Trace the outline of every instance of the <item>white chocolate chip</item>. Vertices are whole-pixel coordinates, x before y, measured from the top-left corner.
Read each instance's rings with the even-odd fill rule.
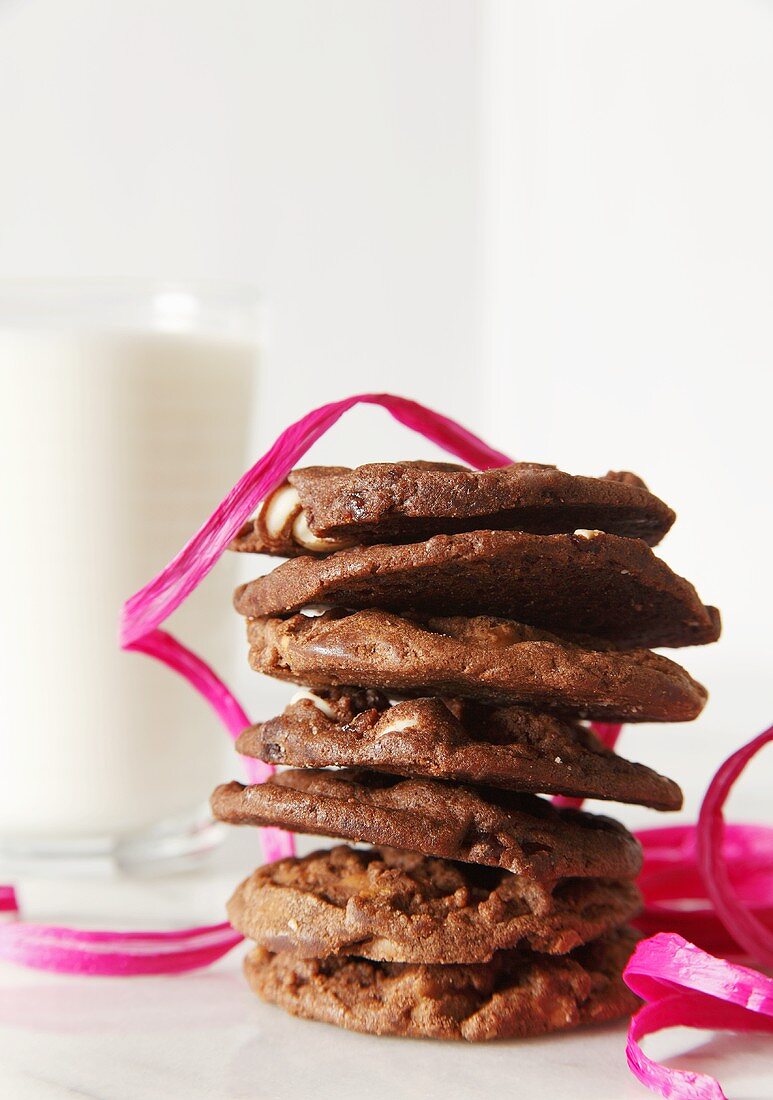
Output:
[[[554,759],[554,763],[560,764],[563,762],[561,757],[557,755]]]
[[[586,539],[591,539],[603,533],[599,530],[581,529],[574,530],[574,535]]]
[[[415,719],[411,718],[403,718],[394,721],[380,731],[378,735],[380,737],[386,736],[392,733],[398,733],[415,726]]]
[[[297,544],[310,551],[329,552],[344,548],[352,544],[351,540],[344,538],[340,539],[318,536],[311,531],[305,512],[301,506],[298,490],[288,483],[284,483],[261,504],[261,516],[267,536],[272,539],[278,539],[286,530],[288,524],[292,519],[291,536]]]
[[[299,494],[296,488],[288,484],[283,484],[271,495],[263,505],[263,522],[269,538],[278,538],[285,530],[289,520],[294,516],[291,531],[293,539],[304,548],[313,551],[331,551],[347,545],[346,540],[318,537],[311,532],[305,513],[301,507]]]
[[[309,526],[305,512],[301,510],[293,523],[292,532],[293,539],[300,545],[306,549],[316,551],[329,551],[346,546],[346,541],[332,538],[326,538],[314,535]]]
[[[302,689],[295,693],[290,700],[290,706],[304,699],[311,701],[315,707],[323,713],[328,718],[333,719],[336,717],[335,712],[331,706],[322,698],[308,690]]]
[[[267,533],[272,538],[276,538],[282,533],[289,518],[301,504],[298,492],[293,486],[286,484],[276,490],[264,504],[263,519]]]

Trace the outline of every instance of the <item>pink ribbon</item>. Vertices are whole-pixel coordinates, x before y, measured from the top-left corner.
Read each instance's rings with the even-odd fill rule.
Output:
[[[697,845],[698,831],[694,825],[679,825],[640,831],[636,834],[643,848],[644,860],[638,883],[645,900],[644,911],[635,922],[639,930],[648,935],[665,930],[673,931],[713,953],[723,955],[742,955],[744,946],[732,933],[733,923],[725,924],[719,915],[698,862]],[[712,850],[722,855],[731,885],[744,907],[755,914],[769,929],[773,927],[773,829],[769,827],[731,824],[725,826],[721,844]]]
[[[396,420],[427,438],[464,462],[481,469],[508,464],[512,459],[490,447],[462,426],[416,402],[390,394],[361,394],[330,403],[314,410],[284,430],[262,458],[247,471],[199,530],[163,570],[143,588],[127,600],[121,615],[120,640],[124,647],[136,641],[160,625],[207,575],[230,542],[263,499],[285,480],[290,471],[312,446],[347,410],[360,403],[379,405],[388,410]]]
[[[660,1066],[642,1053],[638,1040],[653,1031],[678,1024],[772,1031],[773,982],[754,971],[714,958],[701,948],[732,951],[742,948],[760,962],[773,960],[773,830],[760,826],[725,826],[721,810],[730,787],[752,755],[773,736],[773,727],[731,756],[711,782],[696,826],[647,830],[638,834],[644,848],[643,889],[646,905],[639,927],[658,934],[639,944],[624,975],[632,989],[649,1001],[632,1020],[628,1042],[628,1061],[633,1072],[647,1087],[678,1100],[722,1100],[724,1094],[713,1079]],[[240,527],[313,445],[347,410],[360,403],[381,405],[397,420],[471,466],[482,469],[508,464],[510,459],[455,422],[415,402],[388,394],[361,394],[317,408],[283,431],[265,455],[244,475],[212,515],[166,567],[123,606],[120,629],[121,647],[154,657],[185,678],[213,708],[234,740],[250,722],[237,699],[204,661],[159,627],[210,571]],[[24,965],[66,973],[121,976],[179,972],[211,964],[243,939],[226,923],[168,932],[100,932],[28,923],[17,920],[0,925],[0,957]],[[294,853],[292,836],[278,829],[262,829],[261,839],[267,861]],[[13,887],[0,885],[0,912],[18,918],[19,911]],[[274,769],[258,761],[243,760],[250,782],[263,782]],[[594,723],[595,732],[609,748],[615,745],[621,726]],[[673,929],[689,930],[702,947],[688,942]],[[687,897],[700,903],[687,910],[676,903]],[[557,798],[558,804],[577,805],[582,800]]]
[[[651,830],[643,834],[645,861],[641,883],[647,907],[643,918],[653,924],[661,918],[669,929],[681,920],[692,922],[699,937],[707,933],[737,954],[739,947],[755,960],[769,964],[773,961],[773,922],[770,915],[773,898],[773,829],[756,826],[725,826],[723,808],[732,787],[752,757],[773,738],[773,726],[731,755],[714,776],[702,803],[697,826],[678,829]],[[623,975],[630,988],[648,1002],[632,1019],[627,1040],[627,1061],[634,1075],[645,1085],[664,1096],[681,1100],[725,1100],[725,1095],[715,1078],[659,1065],[644,1054],[638,1041],[646,1035],[672,1026],[773,1032],[773,978],[715,957],[671,930],[640,942]],[[657,907],[665,900],[703,901],[704,908],[690,911]]]
[[[773,925],[764,922],[764,913],[755,911],[757,901],[771,902],[770,875],[773,870],[773,847],[770,830],[751,829],[747,830],[747,842],[767,849],[767,874],[760,883],[759,876],[754,885],[741,881],[738,886],[750,892],[749,904],[740,898],[724,853],[725,826],[723,808],[729,792],[748,763],[760,749],[773,740],[773,725],[733,754],[723,763],[711,781],[701,807],[697,828],[697,862],[711,900],[719,917],[738,943],[750,957],[763,964],[773,967]]]
[[[233,740],[250,724],[244,709],[224,683],[204,661],[167,632],[156,628],[134,641],[128,642],[122,647],[128,651],[140,652],[153,657],[183,677],[212,707]],[[272,827],[259,830],[265,861],[271,861],[295,854],[292,834]],[[240,757],[249,783],[263,782],[275,771],[273,767],[253,758]]]
[[[642,1051],[638,1041],[646,1035],[674,1026],[773,1033],[773,979],[755,971],[712,956],[674,933],[661,933],[638,944],[624,974],[630,988],[648,1002],[631,1020],[626,1049],[628,1064],[635,1076],[649,1088],[665,1097],[681,1100],[727,1100],[717,1080],[707,1075],[674,1069],[655,1062]]]

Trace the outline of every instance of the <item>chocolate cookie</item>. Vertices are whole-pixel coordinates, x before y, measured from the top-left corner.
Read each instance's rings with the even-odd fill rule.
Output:
[[[635,474],[611,472],[599,478],[569,475],[552,466],[523,462],[479,472],[453,463],[407,462],[367,464],[355,469],[340,467],[310,467],[291,471],[288,480],[261,505],[255,519],[246,524],[231,546],[233,550],[288,555],[300,553],[328,553],[346,545],[421,540],[436,534],[484,529],[529,531],[544,534],[596,528],[656,545],[675,521],[674,512],[649,491]]]
[[[258,672],[316,687],[358,684],[401,695],[428,695],[461,696],[499,704],[520,704],[567,715],[614,721],[683,721],[695,718],[704,706],[708,693],[677,664],[646,650],[612,652],[582,647],[543,631],[507,620],[484,617],[409,617],[373,610],[353,612],[329,611],[315,618],[298,614],[286,620],[266,617],[249,620],[250,664]]]
[[[435,780],[402,778],[351,769],[336,771],[294,769],[275,774],[264,783],[248,786],[234,782],[217,787],[211,801],[214,816],[231,824],[272,825],[304,833],[338,837],[421,852],[428,855],[499,867],[541,880],[569,877],[633,878],[641,867],[641,850],[637,841],[622,825],[606,817],[571,809],[559,809],[537,796],[487,788],[471,788]]]
[[[640,804],[663,810],[679,810],[683,796],[677,784],[647,767],[627,761],[605,747],[587,727],[517,707],[495,708],[467,701],[424,698],[403,701],[391,706],[380,694],[331,689],[318,695],[302,691],[280,716],[246,729],[237,742],[237,751],[273,764],[315,768],[353,766],[400,775],[432,777],[521,791],[568,795]]]
[[[545,536],[511,531],[477,531],[432,537],[429,541],[396,546],[382,545],[343,550],[321,559],[309,556],[295,558],[236,590],[235,607],[243,616],[284,615],[307,606],[336,605],[348,608],[379,608],[398,612],[408,610],[444,614],[486,614],[512,618],[529,625],[601,638],[622,648],[700,645],[717,640],[720,632],[719,612],[703,605],[691,583],[673,573],[641,540],[590,531]]]
[[[413,1037],[477,1041],[538,1035],[630,1015],[640,1004],[621,977],[637,939],[636,933],[624,928],[559,958],[522,952],[501,952],[484,964],[439,966],[375,962],[354,958],[300,959],[285,951],[275,955],[261,948],[256,949],[244,960],[248,983],[258,995],[296,1015],[357,1031]]]
[[[641,898],[633,882],[595,879],[567,879],[545,884],[495,868],[450,862],[394,849],[355,850],[342,845],[298,858],[288,858],[260,867],[238,887],[228,904],[229,920],[240,933],[272,952],[287,950],[298,956],[319,958],[351,954],[375,960],[425,964],[486,962],[498,950],[527,946],[541,953],[563,954],[633,919],[641,907]]]

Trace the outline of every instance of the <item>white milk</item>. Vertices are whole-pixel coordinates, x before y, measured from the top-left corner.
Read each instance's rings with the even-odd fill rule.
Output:
[[[220,777],[235,774],[233,749],[216,716],[183,680],[148,657],[119,651],[116,640],[121,602],[157,572],[199,526],[245,468],[247,427],[255,365],[255,344],[185,334],[133,331],[1,331],[0,337],[0,842],[124,835],[201,806]],[[234,646],[241,633],[231,614],[232,574],[226,557],[169,625],[225,675],[233,668]]]

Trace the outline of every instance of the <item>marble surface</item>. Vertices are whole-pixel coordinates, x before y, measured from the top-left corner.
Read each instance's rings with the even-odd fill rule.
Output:
[[[367,1094],[369,1100],[409,1098],[466,1100],[483,1095],[539,1097],[562,1100],[643,1100],[649,1093],[632,1078],[625,1064],[625,1027],[619,1025],[543,1039],[476,1046],[372,1038],[293,1018],[258,1001],[247,989],[240,975],[241,947],[210,969],[172,977],[118,979],[61,977],[0,965],[0,1096],[12,1100],[57,1100],[74,1097],[108,1100],[211,1100],[292,1100],[309,1097],[325,1100]],[[223,901],[235,883],[259,858],[253,833],[233,831],[224,844],[195,869],[172,875],[129,879],[101,877],[63,881],[37,880],[26,875],[18,884],[26,916],[103,927],[171,927],[221,919]],[[672,1064],[719,1075],[727,1094],[735,1100],[765,1100],[773,1095],[772,1045],[769,1039],[677,1031],[650,1041],[649,1051],[672,1056]]]

